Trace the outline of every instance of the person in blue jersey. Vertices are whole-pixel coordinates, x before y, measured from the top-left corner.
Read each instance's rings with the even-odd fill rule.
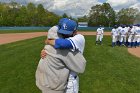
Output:
[[[42,53],[41,52],[42,58],[39,63],[40,63],[36,72],[36,82],[37,86],[41,89],[43,93],[78,93],[78,83],[76,83],[78,79],[77,73],[83,73],[83,72],[85,68],[85,63],[86,61],[82,55],[82,54],[77,48],[76,50],[76,45],[74,43],[78,39],[73,39],[72,36],[76,37],[74,35],[74,34],[77,28],[75,28],[75,22],[72,20],[68,20],[64,22],[62,26],[59,26],[60,24],[57,26],[52,27],[48,32],[48,38],[47,40],[52,40],[56,39],[56,42],[54,48],[51,47],[52,48],[49,52],[48,48],[50,48],[50,46],[48,45],[46,45]],[[65,75],[61,76],[57,75],[55,76],[60,77],[64,80],[62,84],[61,83],[60,81],[59,85],[60,84],[58,87],[52,88],[52,86],[43,82],[44,81],[46,80],[47,82],[47,77],[42,79],[43,75],[47,74],[47,72],[45,73],[41,76],[40,75],[42,71],[43,70],[39,70],[42,69],[44,66],[55,63],[52,61],[53,62],[45,62],[44,59],[48,59],[46,57],[50,57],[50,55],[54,57],[55,58],[61,58],[61,60],[64,65],[60,64],[62,65],[59,64],[59,66],[54,65],[53,67],[49,66],[51,69],[55,69],[62,66],[64,67],[61,67],[67,69],[66,71],[64,70],[66,72],[70,71],[70,74],[66,73],[65,74],[67,77],[63,77]],[[53,51],[55,50],[57,51],[55,55],[51,53],[48,53]],[[68,51],[69,55],[62,55],[65,54],[65,51]],[[59,72],[60,69],[58,69],[56,70],[54,70],[54,72],[52,72],[53,74],[55,71],[57,72]],[[46,85],[44,86],[48,85],[48,86],[49,87],[45,87],[42,85]],[[49,68],[48,73],[50,73],[50,69]],[[77,53],[78,54],[74,55],[76,51]],[[61,63],[59,59],[58,63]],[[68,79],[68,81],[67,83],[66,78]],[[50,84],[52,85],[54,85],[54,83]],[[44,51],[46,54],[43,54]],[[63,72],[62,72],[63,70],[61,69],[62,70],[61,72],[64,74]],[[71,40],[75,40],[74,42]],[[58,50],[60,50],[59,52],[58,54]],[[64,84],[66,85],[68,86],[64,86]],[[46,71],[45,69],[43,72]],[[48,44],[49,41],[47,41]],[[56,65],[57,63],[55,61]],[[50,80],[53,81],[55,80]],[[47,56],[45,55],[47,54]],[[44,65],[43,63],[44,61]],[[55,85],[57,85],[56,83]],[[70,37],[72,38],[69,38]],[[66,44],[63,44],[64,43]],[[54,49],[55,48],[57,49]],[[65,65],[67,66],[64,66]],[[48,92],[49,91],[51,92]]]
[[[115,25],[112,30],[111,32],[112,40],[112,47],[115,47],[117,42],[117,25]]]
[[[135,48],[140,46],[139,43],[140,45],[140,25],[139,24],[135,24],[137,25],[134,25],[135,30],[134,31],[134,36],[133,43],[133,47],[135,47]]]

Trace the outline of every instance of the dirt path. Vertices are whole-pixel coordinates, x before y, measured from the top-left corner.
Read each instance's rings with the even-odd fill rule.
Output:
[[[4,34],[0,34],[0,45],[9,43],[22,40],[28,39],[41,36],[45,36],[48,34],[45,32],[34,32],[30,33],[18,33]],[[140,47],[138,48],[128,48],[128,52],[138,57],[140,57]],[[96,35],[96,32],[79,32],[80,34],[87,35]],[[104,35],[110,35],[110,32],[105,32]]]
[[[36,37],[48,35],[47,34],[46,32],[33,32],[31,33],[16,33],[4,34],[0,34],[0,45],[3,44],[5,44],[13,42],[27,39]],[[80,32],[81,34],[86,35],[94,35],[97,33],[93,32]],[[106,36],[106,33],[105,34]]]
[[[140,57],[140,47],[136,47],[138,48],[128,48],[128,52],[138,57]]]
[[[34,33],[18,33],[4,34],[0,34],[0,45],[3,44],[5,44],[13,42],[22,40],[32,38],[41,36],[46,35],[46,32],[36,32]]]

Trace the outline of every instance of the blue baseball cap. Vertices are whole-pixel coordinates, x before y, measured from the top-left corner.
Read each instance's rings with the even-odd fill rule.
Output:
[[[114,28],[117,28],[117,25],[114,25]]]
[[[71,20],[67,18],[61,18],[58,23],[59,26],[61,26],[65,20]]]
[[[60,24],[60,30],[59,28],[58,33],[67,35],[71,35],[76,29],[77,31],[77,25],[76,21],[72,20],[64,20],[62,24],[61,26]]]
[[[137,26],[137,24],[132,25],[135,26]]]

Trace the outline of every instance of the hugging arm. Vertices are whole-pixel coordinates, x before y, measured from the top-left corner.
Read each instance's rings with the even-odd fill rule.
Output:
[[[47,44],[54,46],[54,48],[59,49],[72,49],[73,47],[70,41],[66,39],[46,39],[45,42]],[[44,49],[41,51],[41,58],[45,58],[45,57],[47,54]]]
[[[51,40],[49,39],[45,41],[45,43],[51,45],[55,47],[53,48],[60,49],[72,49],[73,47],[70,41],[69,40],[60,38],[61,39],[55,39]]]

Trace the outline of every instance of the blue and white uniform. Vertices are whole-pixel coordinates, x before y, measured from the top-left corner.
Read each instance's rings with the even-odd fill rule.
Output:
[[[65,49],[71,49],[71,51],[75,51],[78,50],[82,55],[84,50],[85,44],[85,40],[84,36],[80,34],[76,34],[75,36],[63,39],[64,38],[58,38],[55,40],[55,44],[54,46],[57,50],[57,48],[60,49],[60,48]],[[68,80],[67,89],[66,87],[65,93],[78,93],[79,89],[79,78],[76,72],[72,71],[71,70],[69,76]],[[64,23],[62,21],[60,24],[61,27],[59,28],[63,28]],[[54,34],[57,34],[58,31],[58,34],[60,30],[56,31],[58,30],[53,31]],[[61,31],[62,35],[64,33],[62,32],[66,32],[68,31],[63,31],[67,29],[65,27],[64,30]],[[69,27],[67,27],[68,30]]]
[[[135,34],[133,42],[135,47],[140,45],[140,27],[138,26],[136,26],[135,29]]]
[[[129,29],[128,34],[128,47],[132,47],[132,43],[134,38],[134,34],[135,30],[133,26],[132,28]]]
[[[79,50],[83,55],[83,53],[85,45],[85,39],[83,35],[79,34],[75,35],[74,37],[72,37],[65,39],[56,39],[55,42],[55,46],[53,47],[58,48],[66,48],[64,49],[68,48],[71,48],[72,52],[73,51]],[[67,88],[65,93],[78,93],[79,89],[79,78],[77,74],[78,73],[76,73],[72,71],[71,71],[69,76]]]
[[[76,73],[72,71],[71,70],[69,77],[68,83],[66,91],[66,93],[78,93],[79,89],[79,78],[77,74],[78,73]],[[84,49],[85,45],[85,39],[83,35],[79,34],[78,34],[73,37],[68,38],[69,41],[70,39],[70,43],[71,42],[73,47],[72,50],[73,51],[78,50],[83,54]],[[75,77],[76,75],[76,79]]]
[[[125,46],[126,42],[126,36],[127,32],[126,28],[122,28],[120,31],[120,45],[124,44]]]
[[[117,41],[116,39],[118,46],[120,42],[121,41],[121,37],[120,33],[122,29],[122,27],[120,25],[117,29]]]
[[[104,31],[104,27],[102,27],[102,32],[101,37],[103,40]]]
[[[112,38],[112,46],[113,48],[116,44],[117,36],[118,36],[117,29],[113,28],[111,32]]]
[[[102,43],[103,36],[103,32],[104,32],[102,28],[101,27],[97,29],[96,36],[96,43],[97,45],[99,39],[100,43],[101,45]]]

